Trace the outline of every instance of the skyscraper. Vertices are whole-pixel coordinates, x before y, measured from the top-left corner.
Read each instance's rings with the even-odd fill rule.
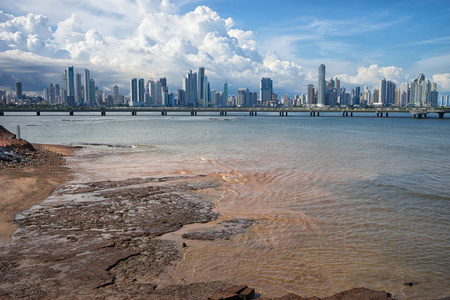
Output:
[[[116,85],[114,85],[113,90],[113,104],[115,105],[119,104],[119,87]]]
[[[134,78],[130,80],[130,101],[133,106],[137,101],[138,103],[138,91],[137,78]]]
[[[419,74],[414,80],[411,84],[410,91],[410,103],[415,106],[419,107],[422,106],[422,92],[423,82],[425,81],[425,77],[424,74]]]
[[[74,70],[72,65],[65,70],[64,69],[63,80],[63,91],[60,104],[64,104],[69,106],[73,106],[74,104]]]
[[[91,98],[90,87],[90,73],[88,69],[84,69],[84,73],[83,71],[84,77],[84,82],[83,80],[84,86],[84,106],[89,107],[91,106],[91,101],[90,96]]]
[[[76,72],[75,76],[74,85],[74,100],[76,105],[81,105],[82,103],[82,89],[81,78],[81,74],[77,72]]]
[[[386,102],[386,82],[385,78],[383,78],[380,83],[379,98],[379,99],[378,103],[385,104]]]
[[[315,89],[313,85],[311,84],[310,83],[307,87],[307,104],[312,105],[312,104],[316,104],[315,99]]]
[[[140,78],[138,81],[138,89],[137,102],[144,103],[145,103],[145,97],[144,99],[145,93],[145,84],[144,79]]]
[[[326,91],[325,72],[325,66],[326,65],[322,64],[319,66],[318,75],[318,90],[317,105],[320,106],[325,106],[326,100]]]
[[[183,77],[183,89],[185,92],[185,104],[188,106],[197,106],[197,98],[198,100],[197,90],[198,86],[197,85],[197,74],[192,72],[190,69],[186,76]]]
[[[208,84],[208,79],[206,75],[205,74],[205,69],[206,68],[203,67],[199,68],[199,69],[197,81],[198,86],[197,90],[198,96],[198,103],[202,103],[203,108],[208,106],[209,99]]]
[[[263,78],[261,79],[260,88],[260,100],[264,106],[265,105],[269,103],[268,102],[272,101],[273,89],[273,83],[271,79],[272,78]]]
[[[226,106],[226,102],[228,98],[228,87],[227,80],[224,84],[224,90],[222,96],[223,99],[222,100],[220,105]]]
[[[23,98],[22,87],[22,83],[20,81],[16,81],[15,85],[16,93],[16,98],[21,99]]]
[[[96,100],[96,91],[95,80],[91,78],[90,77],[89,84],[89,107],[95,106],[97,101]]]

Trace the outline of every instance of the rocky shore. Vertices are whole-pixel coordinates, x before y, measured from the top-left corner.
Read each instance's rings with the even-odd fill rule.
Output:
[[[0,158],[0,218],[0,230],[3,241],[0,247],[0,299],[58,299],[77,298],[104,299],[269,299],[251,287],[233,285],[221,282],[207,282],[184,285],[171,285],[163,281],[182,259],[184,251],[189,251],[190,240],[234,239],[253,225],[254,221],[242,219],[222,221],[215,230],[193,232],[183,235],[183,243],[157,238],[167,233],[173,232],[188,224],[209,222],[218,218],[212,203],[201,197],[199,191],[220,186],[220,180],[203,176],[157,177],[86,183],[73,182],[70,170],[64,166],[64,155],[70,155],[75,149],[59,146],[31,145],[25,141],[17,140],[13,144],[1,148],[3,154]],[[358,288],[322,299],[393,299],[389,293]],[[320,299],[315,297],[303,298],[297,295],[278,295],[274,299]]]

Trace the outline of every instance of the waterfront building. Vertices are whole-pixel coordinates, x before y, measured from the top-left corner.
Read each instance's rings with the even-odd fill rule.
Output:
[[[190,71],[185,75],[187,76],[183,76],[183,89],[185,92],[185,105],[190,106],[197,106],[198,103],[197,98],[197,73],[193,73],[192,70],[188,70]]]
[[[150,99],[150,105],[155,105],[156,101],[156,84],[152,79],[148,81],[148,88]]]
[[[325,66],[326,65],[322,64],[319,66],[318,75],[318,86],[317,105],[320,106],[325,106],[326,102],[326,91],[325,72]]]
[[[410,90],[409,83],[405,82],[403,82],[400,86],[400,97],[399,106],[404,107],[408,106],[410,94]]]
[[[422,106],[422,89],[425,78],[424,74],[419,74],[414,80],[411,84],[410,93],[410,105],[418,107]]]
[[[89,84],[89,107],[91,107],[95,105],[97,101],[96,100],[96,91],[95,80],[91,78],[90,77]]]
[[[273,89],[273,83],[271,79],[269,78],[262,78],[260,84],[260,100],[262,103],[262,105],[267,105],[272,101]]]
[[[119,87],[116,85],[114,85],[113,88],[113,103],[114,105],[118,105],[120,103],[119,100]]]
[[[221,104],[219,105],[223,106],[221,105],[226,105],[226,102],[228,98],[228,87],[227,80],[224,84],[224,88],[222,97]]]
[[[249,98],[249,92],[248,88],[241,88],[238,90],[237,101],[236,105],[239,106],[248,106]]]
[[[138,93],[137,78],[132,78],[130,82],[130,102],[134,104],[136,102],[138,102]]]
[[[18,99],[22,99],[23,97],[22,86],[22,82],[18,81],[16,81],[15,86],[16,94],[16,98]]]
[[[84,69],[84,73],[83,71],[84,77],[84,81],[83,79],[84,87],[84,106],[89,107],[91,106],[91,102],[90,81],[90,72],[88,69]]]
[[[380,83],[379,98],[378,104],[379,103],[380,103],[384,105],[386,102],[386,82],[385,78],[383,78]]]
[[[200,105],[207,108],[209,99],[208,87],[208,79],[206,75],[205,74],[205,67],[200,67],[198,73],[198,77],[197,84],[198,84],[197,91],[197,105]]]
[[[74,71],[73,66],[71,66],[64,70],[64,72],[62,78],[62,83],[63,89],[60,101],[56,102],[59,104],[63,104],[69,106],[73,106],[74,104]]]
[[[315,90],[314,85],[310,84],[308,84],[307,89],[307,104],[310,105],[316,104],[315,99]]]
[[[81,105],[82,103],[82,85],[81,74],[78,72],[76,72],[74,79],[74,100],[76,105]]]
[[[140,78],[141,79],[138,79],[138,87],[137,102],[141,103],[140,104],[140,105],[144,105],[145,101],[145,84],[144,79]]]

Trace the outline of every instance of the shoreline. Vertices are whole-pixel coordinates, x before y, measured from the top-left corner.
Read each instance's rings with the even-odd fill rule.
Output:
[[[157,239],[162,235],[176,232],[186,224],[207,223],[219,217],[212,211],[212,204],[202,199],[198,191],[219,186],[218,182],[203,175],[174,177],[144,178],[120,181],[104,181],[72,186],[68,183],[74,174],[66,165],[57,163],[30,169],[9,169],[1,173],[1,184],[7,186],[10,191],[2,196],[2,205],[10,208],[3,212],[7,225],[0,227],[3,236],[16,229],[13,242],[0,247],[1,258],[0,263],[5,271],[4,284],[0,284],[0,298],[30,297],[35,298],[63,298],[69,295],[75,297],[89,295],[94,298],[147,297],[154,299],[219,299],[242,291],[241,287],[221,282],[206,282],[183,285],[164,284],[164,275],[179,263],[183,254],[183,246],[172,241]],[[39,149],[56,152],[57,157],[73,155],[76,148],[66,146],[44,145],[34,145]],[[363,289],[353,289],[348,295],[354,294],[352,300],[362,295],[372,295],[371,299],[390,299],[390,294]],[[134,207],[127,205],[130,201],[144,209],[146,219],[153,210],[154,220],[148,224],[147,220],[129,213]],[[196,239],[224,238],[222,231],[197,233],[193,236],[184,237],[189,245],[189,238]],[[237,231],[226,232],[225,239],[240,233],[250,224],[236,219]],[[102,197],[113,204],[114,210],[104,212],[105,208],[95,197]],[[306,299],[291,293],[286,299]],[[12,223],[15,214],[18,227]],[[27,266],[21,266],[21,261],[28,261]],[[119,210],[119,219],[114,218]],[[66,282],[66,278],[71,278],[71,283]],[[270,299],[261,295],[259,299]],[[5,206],[4,199],[10,199]],[[38,204],[33,210],[29,208]]]
[[[0,245],[9,243],[11,235],[17,228],[14,222],[15,216],[19,213],[41,202],[53,193],[58,186],[67,182],[71,179],[71,170],[65,165],[64,158],[74,154],[76,148],[68,146],[33,144],[33,146],[39,154],[37,158],[43,160],[34,165],[10,168],[0,164],[0,189],[3,193],[0,193]]]

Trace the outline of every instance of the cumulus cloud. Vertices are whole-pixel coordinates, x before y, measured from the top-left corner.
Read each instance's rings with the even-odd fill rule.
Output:
[[[199,6],[193,11],[178,15],[176,6],[167,0],[138,0],[129,6],[128,16],[132,14],[139,19],[134,30],[123,38],[103,33],[95,28],[89,28],[92,24],[85,24],[77,14],[57,23],[54,33],[47,24],[48,19],[40,15],[30,14],[23,18],[1,13],[0,18],[2,28],[0,38],[0,51],[15,50],[33,53],[44,57],[59,58],[68,58],[76,68],[91,68],[91,74],[95,74],[95,70],[108,70],[109,78],[98,78],[97,82],[102,82],[106,85],[111,85],[119,79],[124,80],[123,86],[128,86],[128,78],[139,75],[145,79],[167,77],[171,88],[181,88],[181,77],[190,69],[195,71],[200,67],[205,67],[213,88],[220,89],[226,79],[234,87],[247,87],[254,90],[258,89],[260,77],[272,77],[277,86],[287,88],[298,87],[298,78],[303,72],[301,66],[284,60],[271,51],[263,55],[258,49],[252,32],[235,28],[235,21],[230,18],[224,19],[215,11],[205,6]]]
[[[438,91],[445,92],[447,93],[450,92],[450,73],[444,73],[442,74],[436,74],[432,76],[432,82],[436,82],[438,86]]]
[[[30,12],[27,16],[17,17],[0,11],[0,51],[4,51],[17,49],[23,51],[31,52],[45,56],[50,55],[54,52],[54,48],[50,39],[52,35],[52,31],[48,25],[48,19],[41,15],[35,15]]]
[[[396,66],[381,67],[376,64],[374,64],[367,67],[359,67],[356,75],[340,74],[336,76],[343,82],[348,83],[352,85],[367,85],[371,88],[379,87],[382,78],[398,83],[404,82],[409,80],[409,75],[405,74],[402,68],[394,67]]]

